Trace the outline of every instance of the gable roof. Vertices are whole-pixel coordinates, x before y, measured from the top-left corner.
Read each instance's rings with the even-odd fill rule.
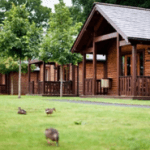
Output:
[[[97,3],[96,6],[97,10],[103,15],[105,19],[110,22],[120,34],[125,38],[130,39],[128,38],[146,39],[150,39],[150,9],[146,9],[137,7],[131,7],[118,5],[99,3]]]
[[[86,30],[86,28],[88,25],[95,11],[98,11],[114,28],[127,42],[131,39],[139,40],[144,41],[150,41],[150,9],[141,8],[137,7],[133,7],[120,5],[111,4],[103,3],[94,3],[93,8],[89,16],[83,26],[72,48],[73,51],[80,40]]]

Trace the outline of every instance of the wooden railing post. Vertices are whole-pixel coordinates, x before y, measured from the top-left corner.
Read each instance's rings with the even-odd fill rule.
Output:
[[[119,34],[118,32],[117,39],[117,95],[120,95],[120,78],[119,80],[121,69],[120,65],[121,63],[121,50],[120,43]]]
[[[97,72],[96,63],[97,62],[96,59],[97,52],[95,40],[95,35],[94,33],[93,44],[93,88],[92,95],[96,95],[96,76]]]
[[[137,55],[136,44],[134,45],[132,45],[132,95],[135,96],[136,96],[136,75],[137,77],[136,72],[136,57]]]
[[[84,52],[83,57],[83,63],[82,61],[83,69],[83,73],[82,78],[83,82],[82,80],[83,86],[83,95],[85,95],[85,86],[86,72],[86,54]]]

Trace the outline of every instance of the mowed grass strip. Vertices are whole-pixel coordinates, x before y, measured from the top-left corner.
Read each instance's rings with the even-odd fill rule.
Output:
[[[79,104],[67,103],[63,103],[52,101],[47,101],[43,100],[43,97],[24,96],[20,99],[17,98],[17,96],[0,96],[0,150],[47,150],[51,149],[62,150],[150,150],[150,109],[121,107],[92,105]],[[59,131],[60,135],[59,148],[55,144],[51,145],[47,144],[44,133],[45,129],[51,127],[55,128]],[[45,114],[45,108],[54,108],[55,106],[56,110],[50,117]],[[21,115],[17,114],[18,108],[21,107],[27,111],[27,115]],[[84,122],[80,125],[75,125],[77,124],[73,123],[78,121]]]
[[[43,97],[43,99],[50,100],[56,100],[54,99],[61,100],[69,100],[80,101],[84,101],[99,102],[112,103],[125,104],[129,104],[133,105],[131,104],[140,105],[150,105],[150,100],[133,100],[126,98],[128,99],[124,99],[110,98],[95,98],[97,97],[93,98],[89,98],[75,97],[64,97],[60,98],[58,95],[58,97],[54,96],[56,97],[52,96],[54,97],[48,96],[50,97]]]

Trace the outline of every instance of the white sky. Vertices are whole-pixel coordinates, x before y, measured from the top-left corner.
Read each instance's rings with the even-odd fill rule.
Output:
[[[52,12],[54,12],[54,4],[55,4],[59,3],[59,0],[42,0],[42,5],[45,6],[52,8]],[[71,6],[72,4],[71,0],[64,0],[64,3],[66,3],[66,6]]]

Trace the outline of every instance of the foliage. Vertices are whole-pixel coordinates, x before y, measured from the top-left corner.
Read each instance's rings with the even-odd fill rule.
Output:
[[[1,55],[11,57],[15,59],[21,58],[20,59],[22,60],[27,57],[27,58],[31,58],[36,55],[39,48],[39,44],[41,37],[42,29],[36,27],[35,23],[33,23],[31,24],[28,19],[29,15],[28,11],[26,9],[26,5],[16,6],[13,3],[12,9],[9,11],[5,13],[6,19],[2,22],[5,23],[1,25],[0,40],[0,49]]]
[[[74,41],[74,39],[78,32],[78,30],[81,26],[81,23],[77,23],[74,25],[73,26],[73,21],[71,17],[70,18],[71,15],[69,10],[68,7],[66,7],[63,1],[64,0],[60,0],[60,3],[56,5],[55,6],[55,13],[52,13],[51,12],[49,25],[50,27],[46,36],[43,42],[42,47],[41,54],[41,58],[45,61],[49,61],[58,63],[59,65],[63,65],[67,64],[72,63],[76,65],[78,62],[82,60],[82,58],[80,54],[74,53],[72,54],[70,51],[72,45]]]
[[[45,7],[41,5],[42,1],[40,0],[0,0],[0,10],[1,8],[0,15],[0,22],[1,24],[4,20],[5,16],[4,17],[4,12],[5,12],[11,9],[12,7],[12,3],[16,4],[14,5],[19,5],[26,4],[26,8],[29,13],[29,19],[30,23],[35,22],[37,27],[41,26],[46,27],[49,19],[49,15],[51,11],[51,9],[47,7]]]
[[[9,74],[11,72],[18,72],[19,70],[19,62],[18,61],[14,61],[13,58],[9,57],[10,58],[7,58],[3,59],[5,58],[0,58],[0,73],[3,74]],[[21,69],[22,73],[27,73],[28,71],[28,62],[27,64],[24,60],[21,65],[22,69],[22,71]],[[37,67],[35,65],[31,65],[31,71],[32,71]]]
[[[141,7],[150,8],[150,1],[148,0],[137,0],[139,1],[135,0],[95,0],[97,1],[93,0],[72,0],[73,6],[73,7],[77,7],[80,11],[81,9],[79,16],[79,17],[83,19],[82,22],[84,22],[87,18],[93,6],[93,3],[96,2],[101,2],[106,3],[117,4],[130,6],[134,6]],[[76,13],[75,16],[77,15]],[[83,12],[82,10],[83,8]]]

